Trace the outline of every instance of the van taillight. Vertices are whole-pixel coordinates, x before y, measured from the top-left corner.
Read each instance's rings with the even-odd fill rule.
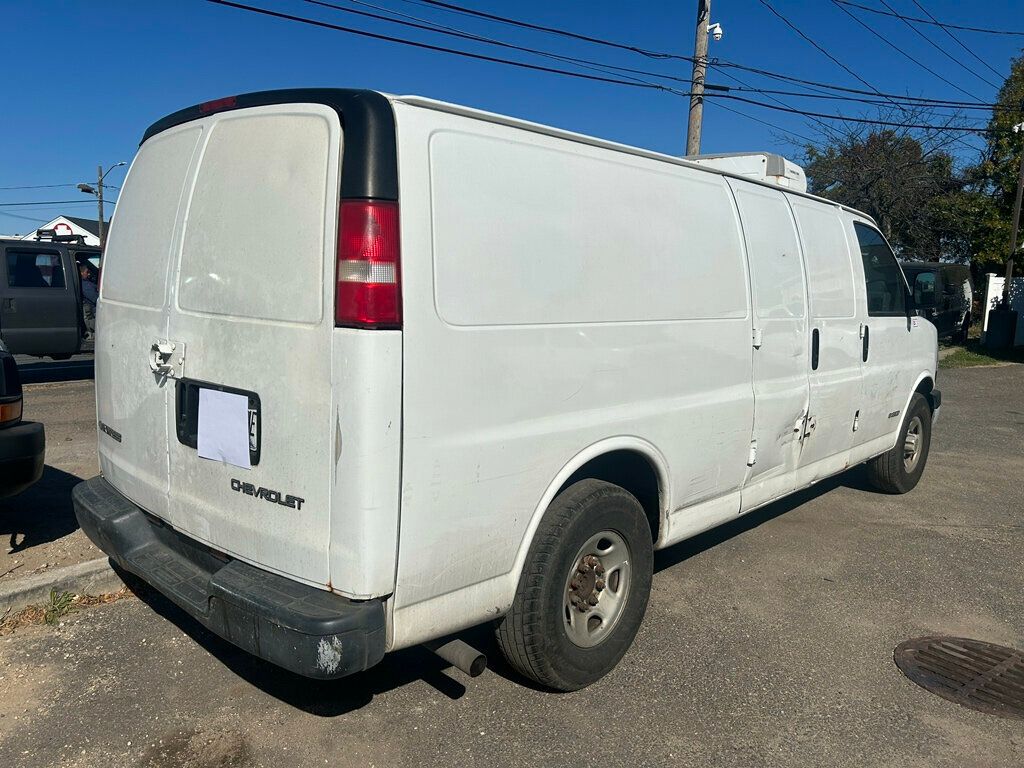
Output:
[[[340,204],[335,317],[337,325],[367,328],[399,328],[401,324],[401,301],[399,275],[399,235],[397,202],[369,200],[343,200]]]

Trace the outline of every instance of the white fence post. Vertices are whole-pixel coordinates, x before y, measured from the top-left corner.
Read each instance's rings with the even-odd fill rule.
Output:
[[[1005,278],[994,273],[986,273],[986,286],[984,294],[983,309],[982,341],[984,341],[987,332],[989,317],[989,313],[1001,299],[1003,286],[1005,282]]]

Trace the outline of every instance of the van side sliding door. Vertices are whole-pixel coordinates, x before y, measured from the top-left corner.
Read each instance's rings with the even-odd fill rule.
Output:
[[[805,425],[799,477],[802,485],[841,471],[848,464],[853,443],[855,423],[862,414],[861,343],[851,252],[838,207],[796,196],[788,196],[799,229],[808,284],[810,324],[809,359],[810,409]]]
[[[753,382],[754,396],[753,463],[749,469],[742,495],[741,511],[748,511],[792,490],[799,461],[809,394],[809,372],[808,321],[805,279],[795,221],[783,193],[760,185],[729,179],[737,203],[744,232],[752,290],[753,322]]]

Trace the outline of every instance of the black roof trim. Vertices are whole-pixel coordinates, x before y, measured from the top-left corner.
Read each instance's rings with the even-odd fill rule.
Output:
[[[267,91],[238,95],[231,106],[205,112],[197,105],[180,110],[161,119],[147,129],[140,144],[157,134],[172,127],[216,113],[258,106],[293,103],[319,103],[332,107],[338,112],[345,134],[345,149],[342,166],[341,197],[346,198],[368,198],[398,200],[398,172],[394,114],[389,100],[379,92],[367,90],[311,88]]]

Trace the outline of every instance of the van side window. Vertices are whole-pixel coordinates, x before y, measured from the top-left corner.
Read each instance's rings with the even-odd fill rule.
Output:
[[[902,272],[892,252],[882,236],[874,229],[859,222],[854,222],[854,228],[858,239],[865,275],[868,309],[869,316],[901,316],[906,314],[906,289]]]
[[[57,288],[62,289],[66,287],[64,270],[59,253],[46,252],[7,250],[7,260],[8,287],[17,288]]]

